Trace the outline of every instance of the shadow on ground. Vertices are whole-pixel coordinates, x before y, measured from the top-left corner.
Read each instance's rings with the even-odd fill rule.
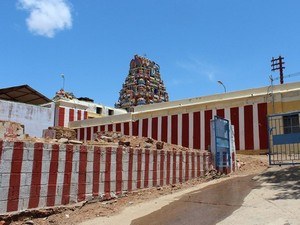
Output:
[[[283,169],[274,171],[269,171],[262,174],[259,179],[260,181],[265,182],[269,185],[271,185],[273,189],[280,191],[279,193],[274,196],[275,197],[269,200],[299,199],[300,199],[300,166],[294,166],[287,168]]]
[[[254,175],[250,175],[243,177],[238,177],[215,184],[206,187],[187,194],[183,196],[179,199],[144,217],[139,218],[132,221],[131,225],[209,225],[216,224],[229,216],[236,210],[242,206],[245,197],[249,194],[252,189],[259,187],[260,182],[253,180]]]

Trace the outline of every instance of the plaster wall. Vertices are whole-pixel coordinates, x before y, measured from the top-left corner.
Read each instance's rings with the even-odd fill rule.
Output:
[[[54,114],[55,108],[53,103],[49,105],[49,108],[45,107],[27,104],[0,100],[0,120],[16,122],[24,125],[24,132],[31,136],[42,137],[42,133],[44,129],[46,129],[50,126],[54,126]]]

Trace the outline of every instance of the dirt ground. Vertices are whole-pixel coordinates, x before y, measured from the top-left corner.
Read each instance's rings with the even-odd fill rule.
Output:
[[[81,203],[75,206],[71,206],[63,208],[55,208],[57,209],[35,211],[34,213],[25,213],[17,217],[13,218],[14,221],[7,220],[4,224],[19,225],[25,224],[46,225],[50,224],[54,225],[58,224],[62,225],[67,224],[76,224],[97,217],[108,217],[118,213],[127,206],[144,202],[151,200],[163,195],[167,195],[208,181],[214,179],[222,179],[222,177],[227,177],[228,175],[222,175],[211,172],[212,173],[207,173],[205,177],[194,179],[181,184],[171,185],[134,191],[123,195],[122,197],[108,201],[100,202],[87,202]],[[268,167],[268,157],[264,155],[255,156],[257,155],[239,155],[238,153],[237,157],[239,168],[239,170],[229,175],[229,176],[241,176],[260,173]],[[33,218],[35,217],[42,217],[40,218]]]

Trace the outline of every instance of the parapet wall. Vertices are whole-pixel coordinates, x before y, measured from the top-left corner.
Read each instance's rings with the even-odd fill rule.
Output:
[[[138,149],[118,147],[107,147],[76,145],[62,145],[45,143],[17,142],[0,141],[0,214],[5,214],[9,212],[20,211],[35,208],[49,207],[69,204],[95,198],[108,199],[123,192],[143,188],[167,185],[183,182],[193,178],[203,176],[207,170],[211,167],[211,154],[204,151],[173,151]]]

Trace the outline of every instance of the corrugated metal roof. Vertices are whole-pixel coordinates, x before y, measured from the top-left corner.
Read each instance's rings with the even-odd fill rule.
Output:
[[[0,89],[0,99],[5,100],[11,101],[24,103],[36,105],[44,104],[52,101],[45,96],[27,85],[20,85],[22,86],[17,86]]]

